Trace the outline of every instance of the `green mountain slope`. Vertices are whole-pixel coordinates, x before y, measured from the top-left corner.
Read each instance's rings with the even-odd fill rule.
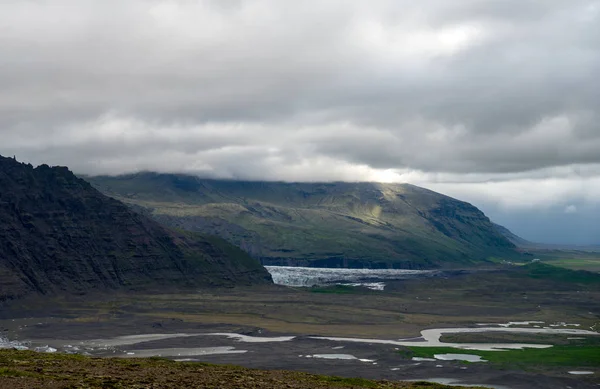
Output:
[[[0,156],[0,301],[17,298],[32,292],[42,294],[60,292],[81,293],[96,289],[133,288],[154,288],[164,286],[226,285],[270,282],[270,276],[258,262],[239,249],[218,238],[208,238],[192,233],[176,233],[162,226],[150,218],[136,213],[120,202],[103,195],[87,182],[75,176],[66,168],[43,165],[36,168]]]
[[[535,244],[531,242],[526,240],[515,234],[507,228],[501,225],[494,223],[493,222],[494,227],[504,236],[516,246],[519,247],[529,247],[534,245]]]
[[[350,183],[296,183],[208,180],[190,176],[168,174],[141,173],[114,177],[103,176],[86,178],[99,190],[151,215],[165,225],[217,235],[241,247],[264,264],[358,267],[368,266],[377,267],[424,268],[470,264],[492,257],[509,257],[515,255],[514,245],[498,232],[487,217],[472,205],[416,186],[404,184]]]

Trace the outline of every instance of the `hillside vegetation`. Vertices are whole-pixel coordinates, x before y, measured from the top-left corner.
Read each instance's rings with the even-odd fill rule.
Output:
[[[517,255],[511,242],[499,232],[482,212],[472,205],[416,186],[404,184],[354,183],[297,183],[208,180],[184,175],[142,173],[115,177],[103,176],[86,178],[99,190],[130,205],[139,211],[147,213],[163,224],[183,229],[217,235],[241,247],[264,264],[359,267],[429,268],[443,266],[462,266],[477,263],[492,257],[508,258]]]
[[[0,301],[15,299],[30,293],[46,294],[60,292],[83,293],[98,289],[130,288],[135,289],[169,286],[196,286],[244,284],[270,282],[270,276],[262,266],[244,252],[221,239],[171,231],[149,218],[134,212],[120,202],[105,196],[64,167],[50,167],[44,164],[36,168],[8,158],[0,158]]]
[[[376,381],[358,378],[347,378],[318,375],[288,371],[262,371],[233,366],[222,366],[199,363],[183,363],[157,358],[137,359],[91,358],[75,355],[46,354],[8,350],[0,350],[0,388],[22,389],[29,388],[181,388],[198,388],[275,389],[284,388],[307,389],[349,388],[396,389],[442,389],[451,387],[432,383]]]

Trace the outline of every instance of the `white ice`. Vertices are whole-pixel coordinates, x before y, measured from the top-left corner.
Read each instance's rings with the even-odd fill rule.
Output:
[[[337,284],[355,284],[376,283],[374,281],[412,278],[422,276],[430,276],[434,271],[422,270],[384,269],[357,269],[335,268],[319,268],[299,267],[277,266],[265,266],[273,278],[274,283],[282,285],[297,287],[304,287],[319,286]],[[377,285],[373,284],[373,288]]]
[[[546,322],[542,321],[517,321],[513,322],[510,322],[502,324],[496,324],[501,327],[521,326],[525,326],[535,324],[543,324]]]
[[[429,329],[421,331],[421,342],[415,342],[415,338],[407,339],[393,340],[373,339],[330,337],[310,337],[314,339],[320,339],[334,341],[385,344],[401,346],[418,347],[448,347],[471,350],[492,351],[498,351],[510,349],[537,348],[549,348],[553,345],[518,343],[449,343],[440,341],[442,334],[469,333],[502,332],[530,333],[533,334],[543,333],[548,334],[559,334],[582,335],[598,336],[600,333],[585,330],[573,329],[566,329],[522,328],[483,327],[477,328],[457,328]]]
[[[266,337],[261,337],[251,336],[234,333],[208,333],[204,334],[196,334],[198,335],[219,336],[223,336],[243,342],[250,343],[259,343],[280,342],[284,342],[294,340],[295,336]]]
[[[439,360],[452,361],[459,360],[457,361],[478,362],[486,362],[488,361],[482,359],[482,357],[478,355],[468,354],[455,354],[449,353],[451,354],[435,354],[434,357]]]
[[[361,362],[365,362],[372,363],[376,364],[375,360],[369,359],[360,359],[354,356],[355,355],[345,354],[316,354],[312,355],[306,355],[307,358],[327,359],[348,360],[357,360]]]
[[[383,291],[385,288],[386,284],[382,282],[375,282],[371,283],[343,283],[339,285],[358,287],[364,287],[368,289],[375,290]]]
[[[207,347],[203,348],[170,348],[158,349],[136,350],[129,352],[121,356],[128,358],[140,358],[156,356],[163,357],[185,357],[205,355],[228,354],[237,354],[246,353],[248,350],[237,350],[233,347]]]
[[[313,357],[311,358],[328,359],[351,360],[355,360],[359,359],[352,355],[348,354],[315,354],[311,356]]]
[[[132,345],[151,341],[155,341],[176,338],[196,336],[200,334],[176,333],[171,334],[148,334],[134,335],[122,336],[106,339],[97,339],[79,342],[83,345],[91,347],[110,347]]]
[[[30,348],[23,343],[24,342],[16,341],[10,341],[8,338],[4,337],[0,337],[0,349],[5,349],[12,348],[18,350],[27,350]]]
[[[222,336],[237,340],[241,342],[252,343],[280,342],[289,341],[295,338],[294,336],[266,337],[258,337],[233,333],[174,333],[172,334],[146,334],[122,336],[105,339],[97,339],[79,342],[79,345],[89,347],[104,348],[133,345],[146,342],[155,341],[178,338],[209,336]],[[68,341],[53,340],[53,344],[66,344]]]
[[[477,387],[482,387],[496,389],[509,389],[508,387],[499,385],[475,384],[466,384],[459,380],[452,378],[424,378],[426,379],[408,380],[411,381],[423,381],[436,383],[451,386]]]

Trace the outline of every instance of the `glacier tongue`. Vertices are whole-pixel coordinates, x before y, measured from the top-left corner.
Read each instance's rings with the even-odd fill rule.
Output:
[[[382,290],[385,285],[380,281],[393,280],[430,276],[433,272],[428,270],[381,269],[361,269],[327,268],[291,267],[285,266],[265,266],[273,278],[274,283],[287,286],[302,287],[322,286],[339,284],[357,286],[361,285],[373,289]]]

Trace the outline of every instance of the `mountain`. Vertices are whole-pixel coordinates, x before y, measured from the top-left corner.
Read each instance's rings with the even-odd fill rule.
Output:
[[[404,184],[354,183],[308,183],[252,182],[202,179],[193,176],[151,173],[141,173],[114,177],[108,176],[86,177],[94,186],[104,193],[128,204],[138,210],[152,216],[163,224],[183,229],[217,235],[241,247],[264,264],[336,267],[373,267],[428,268],[474,264],[492,257],[506,258],[517,255],[514,245],[498,231],[484,214],[472,205],[416,186]]]
[[[504,236],[517,247],[521,247],[523,248],[531,246],[535,244],[515,234],[507,228],[499,224],[493,223],[493,226]]]
[[[199,286],[270,282],[270,276],[260,264],[241,250],[218,238],[207,238],[190,233],[175,233],[147,217],[134,212],[119,201],[105,196],[64,167],[50,167],[44,164],[36,168],[0,156],[0,301],[17,298],[32,292],[44,294],[59,292],[81,293],[97,289],[131,288],[135,289],[168,286]]]

